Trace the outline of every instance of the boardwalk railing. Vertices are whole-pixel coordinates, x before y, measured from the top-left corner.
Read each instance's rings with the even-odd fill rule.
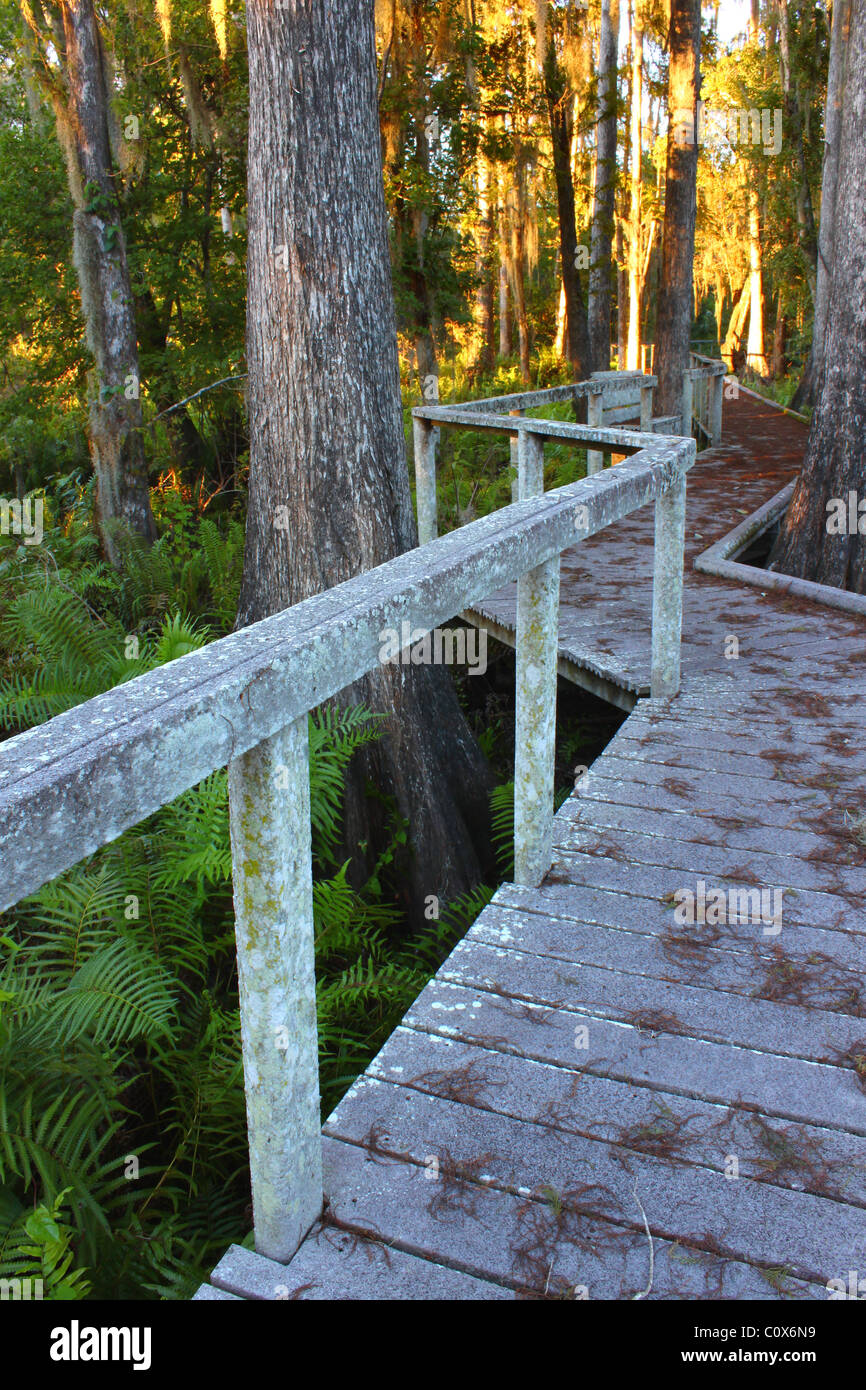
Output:
[[[727,366],[723,361],[690,352],[690,368],[685,371],[683,386],[682,431],[687,435],[697,429],[713,447],[721,442],[723,389]]]
[[[322,1198],[307,713],[379,665],[385,629],[430,631],[505,583],[518,580],[515,794],[515,879],[523,885],[537,885],[551,864],[559,565],[562,551],[652,501],[656,515],[651,687],[657,696],[679,689],[685,478],[695,459],[695,441],[506,417],[519,442],[522,500],[282,612],[107,692],[0,745],[0,910],[5,910],[227,764],[242,1038],[256,1248],[273,1259],[288,1261],[322,1208]],[[631,455],[619,467],[540,496],[542,439],[553,434]],[[463,413],[475,427],[500,429],[504,421],[484,403]]]

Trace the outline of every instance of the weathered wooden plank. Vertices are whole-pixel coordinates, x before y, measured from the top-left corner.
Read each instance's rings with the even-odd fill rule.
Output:
[[[427,986],[404,1019],[406,1026],[539,1060],[574,1067],[577,1061],[588,1071],[724,1104],[735,1094],[741,1104],[757,1105],[763,1113],[785,1119],[866,1134],[866,1096],[853,1069],[711,1041],[609,1020],[574,1009],[528,1008],[523,1012],[492,994],[434,980]],[[635,999],[635,1015],[640,1020],[640,1000]]]
[[[819,891],[848,895],[855,904],[863,903],[866,875],[862,868],[818,861],[813,862],[756,850],[729,850],[714,844],[694,844],[671,839],[659,843],[659,837],[622,830],[616,832],[615,842],[601,831],[588,831],[570,826],[567,820],[556,817],[554,840],[558,859],[569,865],[573,875],[577,876],[576,866],[595,856],[618,858],[630,865],[656,865],[679,870],[685,877],[680,887],[689,887],[694,876],[721,877],[738,886]]]
[[[634,1203],[633,1225],[617,1225],[581,1211],[579,1200],[563,1220],[544,1197],[516,1196],[480,1182],[461,1184],[459,1177],[444,1194],[425,1175],[429,1169],[405,1161],[372,1162],[359,1146],[327,1138],[324,1143],[328,1190],[337,1216],[362,1232],[371,1231],[393,1243],[452,1264],[477,1277],[493,1279],[534,1296],[629,1298],[649,1288],[649,1246],[638,1207]],[[754,1298],[778,1296],[778,1290],[751,1265],[714,1252],[687,1251],[679,1244],[658,1238],[654,1244],[654,1275],[651,1294],[659,1298],[711,1296]],[[822,1296],[821,1287],[791,1280],[793,1296]]]
[[[816,1004],[807,1008],[779,1000],[770,1001],[717,990],[709,983],[701,984],[622,972],[577,961],[567,963],[542,956],[532,956],[512,946],[493,946],[474,939],[459,943],[436,976],[438,982],[500,997],[505,1014],[526,1015],[523,1003],[542,1006],[539,1012],[572,1011],[634,1024],[641,1031],[655,1031],[650,1021],[644,1029],[643,1020],[658,1020],[658,1031],[752,1048],[765,1052],[832,1063],[839,1054],[854,1050],[864,1036],[863,1017],[827,1010]],[[447,1012],[448,990],[441,995]]]
[[[375,1241],[361,1241],[335,1227],[318,1227],[289,1265],[272,1261],[240,1246],[231,1246],[211,1276],[221,1289],[231,1290],[234,1296],[254,1300],[278,1301],[458,1300],[492,1300],[513,1298],[513,1291]]]
[[[866,1014],[866,989],[863,978],[866,942],[852,933],[830,932],[805,926],[786,932],[783,946],[762,936],[761,931],[747,924],[703,933],[674,924],[672,909],[657,913],[655,918],[633,911],[633,927],[607,921],[602,932],[595,921],[575,921],[534,912],[523,912],[497,904],[489,907],[463,940],[470,941],[629,975],[679,982],[756,997],[777,997],[783,1002],[814,1002],[815,1006],[856,1015],[858,1007]],[[631,989],[639,989],[639,982],[632,981]],[[773,994],[763,992],[775,986]]]
[[[325,1126],[343,1126],[347,1110],[362,1116],[375,1115],[380,1105],[379,1082],[460,1101],[464,1105],[497,1112],[537,1125],[545,1132],[550,1148],[568,1151],[569,1135],[575,1133],[628,1150],[666,1156],[724,1173],[728,1155],[736,1154],[740,1175],[796,1191],[803,1190],[866,1207],[866,1137],[809,1124],[789,1125],[740,1106],[734,1097],[729,1104],[714,1103],[500,1052],[495,1055],[477,1046],[400,1027],[391,1036],[363,1078],[351,1088]],[[454,1133],[473,1123],[468,1115]]]
[[[675,1156],[651,1154],[575,1133],[559,1144],[547,1126],[399,1086],[378,1085],[346,1099],[326,1124],[328,1135],[362,1146],[372,1126],[376,1136],[376,1155],[386,1173],[389,1157],[414,1164],[431,1174],[426,1191],[447,1210],[449,1193],[442,1188],[462,1170],[473,1175],[465,1186],[487,1185],[519,1196],[550,1191],[567,1205],[569,1192],[580,1192],[588,1214],[611,1226],[629,1228],[641,1221],[636,1192],[654,1237],[672,1241],[698,1240],[707,1232],[736,1259],[771,1267],[786,1267],[794,1277],[822,1283],[857,1265],[864,1229],[864,1209],[821,1196],[754,1181],[732,1167],[722,1132],[717,1135],[718,1153],[714,1168],[686,1162]],[[465,1226],[472,1223],[471,1199],[454,1202],[454,1214],[461,1212]],[[725,1177],[726,1162],[737,1178]]]
[[[685,886],[682,869],[638,863],[630,865],[627,875],[617,860],[591,856],[566,856],[551,872],[537,890],[539,902],[551,911],[556,903],[567,912],[575,888],[603,890],[631,897],[637,905],[648,899],[671,906],[674,892]],[[827,929],[863,931],[864,915],[859,902],[853,898],[843,898],[834,892],[814,892],[802,889],[785,896],[785,923],[792,926],[817,922]],[[722,875],[704,875],[708,886],[743,886],[741,882]],[[512,901],[507,887],[500,890],[502,901]]]

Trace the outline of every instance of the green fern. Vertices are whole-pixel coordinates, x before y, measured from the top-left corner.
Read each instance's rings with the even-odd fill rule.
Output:
[[[514,781],[509,781],[494,788],[490,794],[491,818],[491,836],[497,859],[497,864],[503,879],[510,881],[514,873]]]
[[[0,1281],[15,1280],[18,1287],[25,1286],[29,1296],[47,1300],[77,1300],[87,1297],[91,1286],[84,1269],[74,1267],[74,1252],[71,1246],[72,1232],[62,1219],[61,1213],[70,1189],[61,1192],[49,1206],[43,1202],[30,1211],[23,1207],[12,1194],[0,1188]]]

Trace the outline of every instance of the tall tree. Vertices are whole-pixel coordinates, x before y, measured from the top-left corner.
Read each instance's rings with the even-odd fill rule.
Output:
[[[744,160],[742,167],[742,174],[745,181],[748,207],[748,227],[750,279],[749,320],[746,365],[762,377],[769,373],[764,348],[764,320],[765,302],[763,278],[763,259],[761,233],[760,194],[754,178],[754,173]],[[760,40],[760,0],[751,0],[748,30],[749,43],[757,48]]]
[[[588,307],[588,322],[591,357],[596,371],[610,369],[612,277],[613,265],[614,206],[616,186],[617,98],[617,51],[619,20],[619,0],[601,0],[596,119],[596,145]]]
[[[815,286],[813,331],[810,353],[800,382],[792,400],[792,408],[801,410],[804,405],[814,406],[818,381],[822,371],[834,252],[836,191],[838,175],[841,132],[840,124],[851,0],[833,0],[828,78],[824,125],[824,148]]]
[[[570,6],[562,13],[557,12],[555,25],[550,5],[543,2],[536,4],[536,40],[538,61],[542,71],[549,121],[557,200],[562,282],[565,300],[567,356],[577,381],[589,377],[593,369],[586,309],[577,261],[578,242],[577,238],[572,158],[574,97],[556,46],[574,39],[568,29],[576,22]]]
[[[643,50],[644,46],[643,19],[643,0],[635,0],[629,12],[631,33],[630,134],[630,195],[628,229],[628,328],[626,364],[627,370],[637,370],[640,366],[641,324],[641,288],[642,160]]]
[[[835,237],[831,290],[818,401],[812,421],[802,469],[770,559],[772,569],[861,593],[866,592],[866,271],[866,81],[866,11],[862,5],[851,4],[843,85],[835,217],[837,228],[845,228],[845,235]]]
[[[134,305],[112,148],[108,66],[92,0],[62,0],[54,21],[41,27],[29,6],[24,9],[39,54],[36,73],[55,112],[59,139],[66,156],[68,182],[73,204],[73,251],[88,345],[95,364],[90,390],[88,439],[97,486],[97,510],[101,539],[110,562],[120,564],[122,552],[121,532],[127,528],[149,544],[155,537],[143,443],[139,364]]]
[[[349,0],[288,0],[278,9],[267,0],[251,0],[247,8],[250,82],[248,304],[247,334],[251,452],[247,533],[238,625],[253,622],[386,561],[417,544],[406,465],[378,119],[372,6]],[[417,914],[428,894],[451,898],[478,881],[487,841],[487,766],[463,718],[448,673],[441,667],[384,665],[340,696],[344,703],[362,702],[388,715],[387,733],[356,766],[348,787],[344,833],[348,848],[380,848],[375,818],[385,796],[409,823],[414,853],[404,867],[410,905]],[[364,795],[368,778],[381,790],[375,803]]]
[[[671,415],[681,412],[683,373],[688,366],[692,310],[698,152],[697,127],[700,74],[701,0],[671,0],[670,11],[668,101],[669,120],[667,152],[661,282],[657,311],[655,369],[659,381],[657,397],[658,413]]]

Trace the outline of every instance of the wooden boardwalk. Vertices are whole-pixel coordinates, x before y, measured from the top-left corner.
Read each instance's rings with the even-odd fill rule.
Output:
[[[556,862],[538,890],[504,885],[324,1126],[326,1214],[287,1267],[234,1247],[196,1297],[439,1299],[561,1298],[620,1299],[827,1299],[829,1280],[866,1279],[866,827],[865,623],[839,612],[693,572],[692,559],[783,486],[797,469],[805,435],[799,423],[744,396],[726,404],[724,444],[701,455],[689,478],[682,692],[671,700],[642,699],[556,818]],[[648,688],[653,513],[647,508],[562,556],[561,652],[632,696]],[[762,920],[681,923],[676,903],[703,892],[778,894]],[[513,624],[513,594],[506,590],[481,606],[502,630]]]

